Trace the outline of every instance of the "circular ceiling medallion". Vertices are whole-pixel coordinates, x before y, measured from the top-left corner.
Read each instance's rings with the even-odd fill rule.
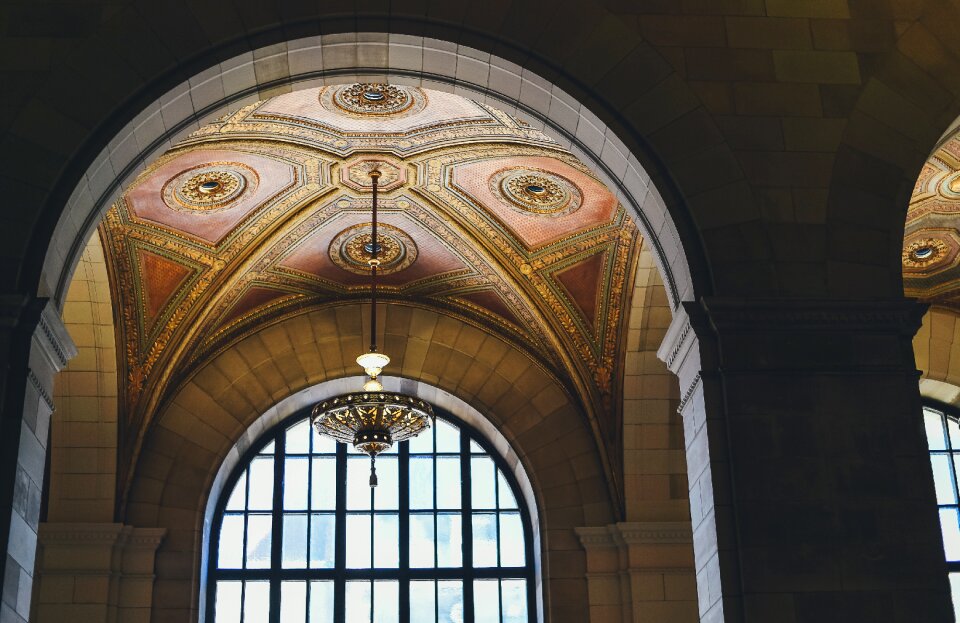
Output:
[[[946,256],[949,250],[948,244],[944,241],[940,239],[927,237],[914,240],[904,247],[902,254],[902,261],[904,266],[908,268],[919,269],[925,268],[934,264]]]
[[[371,251],[372,238],[371,223],[366,223],[353,226],[337,234],[331,242],[329,249],[329,255],[334,264],[352,273],[366,275],[370,272],[368,261]],[[383,223],[378,224],[379,261],[378,274],[387,275],[401,271],[409,267],[417,259],[418,249],[410,236],[400,229]]]
[[[426,103],[426,98],[420,89],[377,83],[359,83],[339,86],[321,90],[320,101],[327,109],[353,116],[367,116],[390,117],[411,114],[422,111]]]
[[[162,191],[163,200],[168,207],[176,210],[199,211],[215,211],[226,208],[246,191],[254,189],[257,184],[257,176],[252,170],[242,164],[229,162],[215,162],[188,169],[167,182]]]
[[[955,172],[953,173],[942,177],[939,186],[939,191],[942,196],[952,199],[956,199],[960,198],[960,172]]]
[[[505,199],[507,204],[522,211],[545,215],[560,216],[572,213],[580,207],[582,202],[582,193],[572,182],[561,176],[542,170],[521,168],[500,171],[491,178],[490,185],[494,194]]]
[[[355,190],[362,192],[369,191],[372,187],[371,171],[379,170],[381,175],[378,181],[378,187],[381,192],[392,191],[406,183],[406,170],[399,164],[382,158],[363,156],[346,162],[340,169],[340,178],[345,185]]]

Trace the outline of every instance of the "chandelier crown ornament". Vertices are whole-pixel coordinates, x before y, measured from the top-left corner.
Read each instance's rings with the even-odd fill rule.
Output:
[[[337,396],[314,405],[310,420],[318,434],[328,436],[339,442],[348,443],[371,458],[370,486],[374,488],[377,484],[375,461],[377,455],[391,448],[393,444],[412,438],[431,426],[435,417],[431,406],[427,402],[402,393],[385,391],[379,377],[384,367],[390,363],[390,358],[377,349],[376,278],[380,261],[378,255],[382,248],[377,231],[377,209],[379,170],[374,169],[369,172],[372,184],[372,240],[366,247],[371,276],[371,318],[369,351],[357,357],[356,362],[361,366],[368,377],[361,391]]]

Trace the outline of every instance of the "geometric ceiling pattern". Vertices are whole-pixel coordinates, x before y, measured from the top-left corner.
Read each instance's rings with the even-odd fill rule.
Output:
[[[138,430],[168,394],[212,357],[264,325],[320,307],[369,300],[369,281],[363,248],[370,243],[371,169],[381,170],[379,199],[382,301],[398,300],[439,310],[496,333],[523,349],[557,378],[600,426],[611,432],[618,416],[613,398],[623,362],[622,342],[640,237],[637,229],[615,197],[579,160],[535,129],[501,111],[451,94],[380,84],[356,84],[303,90],[249,105],[195,132],[149,166],[108,212],[100,228],[119,312],[118,337],[126,347],[121,363],[127,383],[122,389],[129,430]]]
[[[960,138],[955,136],[943,144],[926,162],[915,185],[907,217],[902,257],[905,294],[935,304],[960,310],[960,209]]]

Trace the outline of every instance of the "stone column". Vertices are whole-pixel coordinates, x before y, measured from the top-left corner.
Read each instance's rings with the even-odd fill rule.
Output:
[[[0,359],[3,363],[3,372],[0,376],[0,396],[2,400],[0,427],[0,510],[0,546],[5,550],[0,566],[3,583],[0,599],[0,623],[22,623],[29,618],[39,519],[50,419],[53,408],[52,396],[54,376],[76,352],[55,308],[45,299],[11,295],[0,297]]]
[[[578,528],[577,533],[586,552],[587,574],[590,615],[589,623],[695,623],[697,619],[696,587],[693,567],[690,526],[688,522],[630,522],[598,527]]]
[[[828,621],[953,621],[931,473],[922,424],[920,398],[911,342],[925,308],[913,301],[752,301],[708,299],[686,304],[685,312],[677,314],[658,354],[680,378],[696,568],[700,621],[801,623]]]
[[[91,623],[150,623],[153,598],[155,556],[166,530],[162,528],[134,528],[120,523],[41,524],[39,534],[38,586],[34,620],[40,623],[78,622]]]

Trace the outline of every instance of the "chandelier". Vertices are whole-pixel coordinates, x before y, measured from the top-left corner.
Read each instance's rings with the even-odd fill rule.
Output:
[[[409,439],[430,427],[434,417],[432,408],[427,402],[402,393],[385,391],[378,377],[391,359],[377,349],[376,279],[381,247],[377,234],[377,212],[379,169],[370,170],[372,186],[372,241],[364,247],[370,255],[368,262],[371,278],[370,350],[355,359],[368,376],[361,391],[340,395],[318,403],[312,410],[311,419],[316,431],[339,442],[348,443],[371,458],[370,487],[377,486],[375,460],[377,455],[391,448],[393,444]]]

